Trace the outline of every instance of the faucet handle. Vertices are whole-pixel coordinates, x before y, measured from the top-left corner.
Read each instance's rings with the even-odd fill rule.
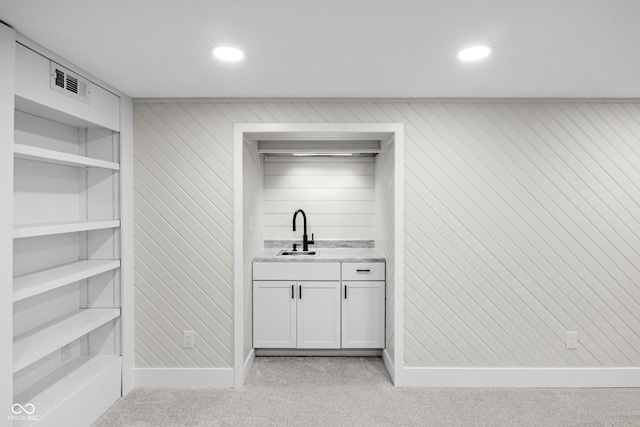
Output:
[[[315,244],[314,239],[314,233],[312,233],[312,235],[311,239],[306,242],[309,244]]]

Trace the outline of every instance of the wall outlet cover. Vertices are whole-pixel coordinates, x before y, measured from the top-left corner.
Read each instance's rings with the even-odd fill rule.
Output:
[[[195,331],[183,331],[183,340],[182,347],[185,348],[194,348],[195,335]]]
[[[577,349],[578,345],[578,342],[577,331],[567,331],[566,340],[566,348],[569,349]]]
[[[67,344],[61,348],[61,361],[63,362],[69,360],[71,357],[71,353],[70,344]]]

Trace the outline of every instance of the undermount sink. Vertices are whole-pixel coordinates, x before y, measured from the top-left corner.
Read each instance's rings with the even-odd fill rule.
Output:
[[[283,250],[278,253],[278,256],[289,256],[304,255],[311,256],[318,255],[319,251],[314,250],[312,251],[303,251]]]

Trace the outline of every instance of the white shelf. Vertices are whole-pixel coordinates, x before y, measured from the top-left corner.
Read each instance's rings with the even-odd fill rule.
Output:
[[[18,336],[14,338],[13,353],[13,372],[18,371],[67,344],[77,339],[110,321],[120,316],[120,309],[110,309],[80,309]]]
[[[55,289],[120,267],[120,260],[83,260],[76,262],[62,265],[15,277],[13,283],[13,302],[21,300]]]
[[[118,163],[80,156],[26,145],[16,143],[14,146],[14,157],[20,159],[38,161],[68,166],[85,167],[96,167],[114,170],[119,170],[120,166]]]
[[[71,416],[77,422],[84,421],[84,417],[94,421],[104,411],[103,407],[98,409],[98,414],[88,417],[83,415],[89,410],[91,405],[101,404],[105,406],[119,397],[119,379],[121,367],[121,356],[94,356],[92,357],[83,357],[69,362],[26,390],[14,397],[13,402],[19,403],[23,405],[30,404],[34,405],[35,411],[33,415],[37,415],[40,421],[49,425],[54,425],[54,418],[66,418],[65,425],[75,424],[69,421]],[[13,425],[30,425],[29,420],[22,423],[16,421]],[[90,400],[79,405],[77,400]],[[108,394],[105,399],[101,399],[103,394]]]
[[[41,236],[93,230],[112,228],[117,228],[121,225],[119,220],[100,220],[98,221],[80,221],[38,224],[33,224],[14,226],[13,238],[21,238]]]

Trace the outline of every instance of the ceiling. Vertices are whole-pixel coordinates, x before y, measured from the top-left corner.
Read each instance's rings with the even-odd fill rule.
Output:
[[[98,1],[76,0],[1,0],[0,19],[21,33],[134,98],[239,97],[438,98],[640,98],[640,1],[636,0],[187,0],[120,0]],[[248,56],[240,63],[221,63],[210,55],[210,47],[229,43],[245,50]],[[475,63],[461,63],[455,56],[460,48],[480,43],[492,46],[493,56]]]

